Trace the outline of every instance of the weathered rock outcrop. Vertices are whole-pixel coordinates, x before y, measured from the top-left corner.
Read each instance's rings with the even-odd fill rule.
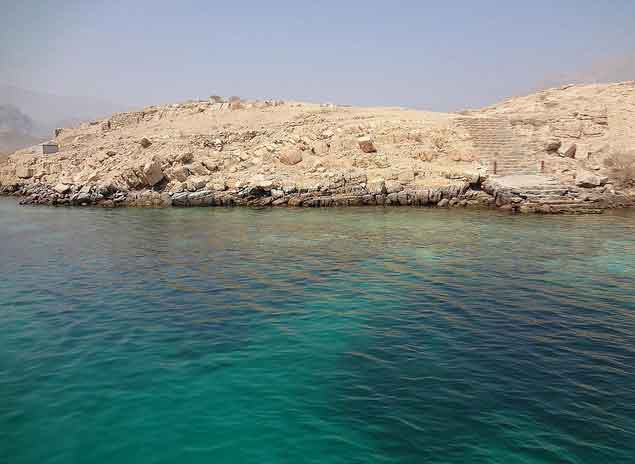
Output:
[[[327,206],[380,205],[458,207],[463,206],[489,206],[520,211],[567,212],[590,202],[593,210],[630,204],[632,196],[622,176],[615,176],[615,163],[608,169],[607,157],[635,148],[635,82],[617,84],[567,87],[513,99],[492,107],[455,114],[430,113],[396,108],[357,108],[274,101],[248,102],[235,99],[227,103],[215,97],[208,100],[153,107],[55,131],[59,153],[38,156],[29,150],[18,151],[0,164],[0,193],[21,196],[24,203],[60,205],[143,206]],[[516,183],[519,174],[541,177],[532,184]],[[560,207],[570,200],[576,208]]]

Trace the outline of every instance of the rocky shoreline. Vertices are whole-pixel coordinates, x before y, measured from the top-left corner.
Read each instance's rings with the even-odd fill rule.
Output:
[[[342,179],[330,185],[311,189],[295,186],[281,186],[265,183],[240,189],[212,190],[206,188],[167,193],[157,188],[137,191],[114,191],[87,186],[81,188],[71,187],[61,192],[42,184],[0,185],[0,195],[19,197],[20,205],[75,206],[89,206],[109,208],[124,207],[147,207],[152,208],[185,207],[333,207],[360,206],[393,206],[496,209],[517,213],[539,213],[546,214],[569,213],[601,213],[604,209],[633,207],[635,203],[633,197],[613,191],[610,186],[603,186],[592,189],[585,189],[568,186],[558,191],[557,201],[552,202],[531,198],[531,189],[507,186],[498,179],[485,177],[437,188],[410,189],[393,186],[387,190],[385,182],[369,183],[364,176]]]
[[[524,213],[598,213],[608,208],[632,206],[635,195],[635,81],[605,85],[567,86],[511,99],[491,107],[457,113],[436,113],[397,108],[365,108],[297,102],[224,100],[219,97],[147,108],[56,130],[53,141],[16,152],[0,162],[0,194],[19,196],[21,204],[116,207],[251,206],[255,207],[408,206],[493,208]]]
[[[478,189],[478,184],[463,183],[432,189],[388,191],[383,182],[368,188],[365,179],[356,179],[342,179],[341,183],[315,189],[310,189],[294,186],[257,185],[244,188],[219,191],[205,189],[169,193],[150,189],[138,191],[99,191],[90,187],[59,192],[43,184],[0,186],[0,194],[20,197],[20,204],[28,205],[73,206],[126,207],[185,207],[208,206],[301,207],[359,206],[368,205],[421,206],[477,206],[481,207],[495,205],[494,197]]]

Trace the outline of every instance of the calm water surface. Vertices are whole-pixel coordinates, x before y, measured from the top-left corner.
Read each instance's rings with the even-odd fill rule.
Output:
[[[472,212],[405,209],[252,210],[244,209],[103,210],[19,207],[10,199],[0,199],[0,463],[33,463],[635,463],[635,213],[582,217],[524,217]]]

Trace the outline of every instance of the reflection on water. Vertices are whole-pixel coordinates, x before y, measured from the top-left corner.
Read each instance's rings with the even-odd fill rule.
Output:
[[[635,458],[635,214],[626,212],[584,217],[522,217],[483,212],[404,209],[252,210],[245,209],[123,210],[24,208],[0,199],[0,272],[0,458],[11,463],[74,462],[418,462],[631,463]]]

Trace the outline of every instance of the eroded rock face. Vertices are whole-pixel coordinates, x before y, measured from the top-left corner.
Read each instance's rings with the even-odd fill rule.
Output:
[[[531,205],[528,198],[501,190],[492,194],[479,190],[492,171],[492,159],[498,160],[498,174],[523,174],[540,166],[540,173],[558,178],[563,191],[595,187],[594,191],[583,190],[596,202],[597,196],[618,195],[622,192],[602,187],[611,171],[603,161],[616,147],[633,145],[632,131],[627,130],[635,121],[635,82],[601,86],[578,86],[562,90],[554,89],[461,115],[420,112],[400,109],[366,109],[297,103],[249,102],[240,99],[240,106],[210,100],[152,107],[56,132],[60,152],[44,156],[19,152],[0,163],[0,188],[4,193],[24,196],[27,203],[113,206],[128,205],[226,206],[231,205],[320,207],[353,205],[434,206],[447,199],[447,207],[499,205],[517,211],[540,211],[544,205]],[[569,155],[575,144],[575,157],[553,156],[568,146]]]

